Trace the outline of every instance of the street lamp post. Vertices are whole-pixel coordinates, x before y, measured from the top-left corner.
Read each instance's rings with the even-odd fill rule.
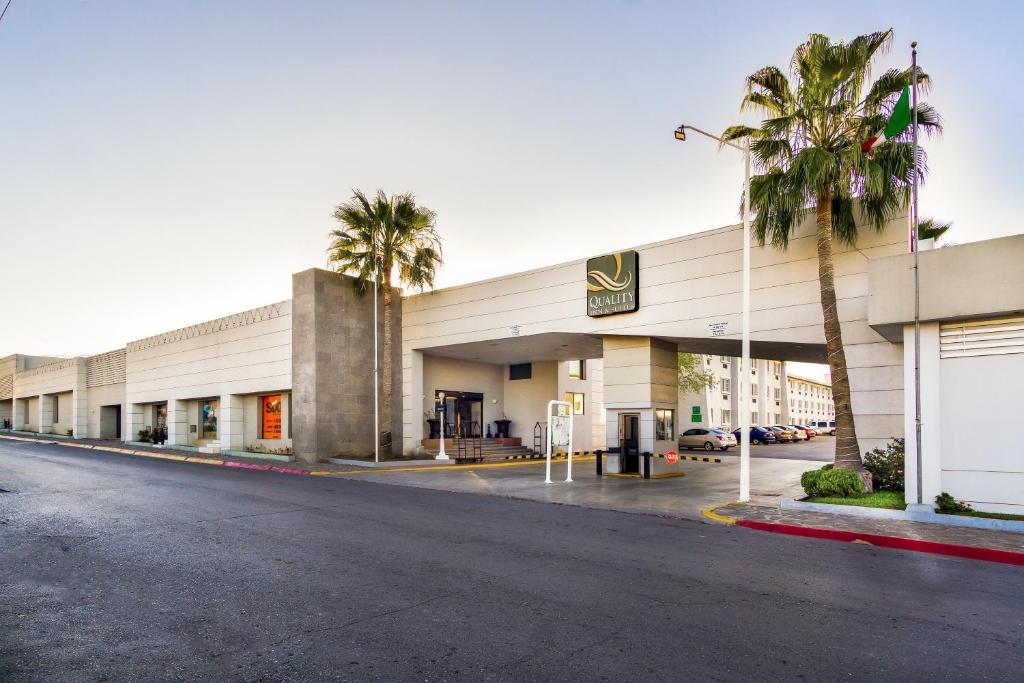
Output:
[[[439,451],[435,459],[440,460],[450,460],[449,456],[445,453],[445,419],[446,407],[445,394],[442,392],[438,392],[438,398],[440,402],[440,409],[441,419],[440,426],[441,430],[440,437],[440,446]]]
[[[717,141],[721,145],[728,146],[743,152],[745,172],[743,217],[742,284],[741,311],[742,339],[740,374],[740,484],[739,501],[746,502],[750,500],[750,457],[751,401],[750,316],[750,142],[748,137],[741,146],[724,140],[720,137],[686,124],[679,126],[673,134],[677,140],[686,141],[686,131],[692,131]]]

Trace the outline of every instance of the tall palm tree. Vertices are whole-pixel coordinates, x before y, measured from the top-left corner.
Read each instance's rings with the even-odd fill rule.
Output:
[[[416,205],[415,197],[410,193],[388,196],[380,189],[372,199],[359,190],[354,190],[350,201],[335,208],[334,217],[343,227],[330,233],[331,241],[328,251],[328,263],[337,272],[354,275],[356,288],[363,293],[372,281],[381,291],[383,299],[384,332],[381,366],[382,375],[381,430],[378,436],[380,447],[391,450],[392,385],[393,370],[392,357],[392,309],[393,305],[392,282],[396,270],[400,284],[421,289],[432,287],[436,271],[442,262],[441,240],[435,226],[435,215],[432,210]]]
[[[722,135],[725,140],[747,139],[759,174],[750,182],[754,235],[763,246],[766,242],[785,250],[793,230],[809,209],[815,211],[820,293],[828,361],[831,369],[836,415],[835,467],[863,470],[850,401],[850,387],[834,287],[833,242],[853,246],[857,236],[856,200],[860,220],[881,231],[888,220],[907,205],[914,168],[911,128],[865,155],[860,144],[883,129],[898,96],[911,81],[911,68],[887,70],[871,83],[871,67],[876,57],[888,50],[892,40],[892,29],[856,37],[848,42],[832,42],[828,37],[814,33],[793,52],[790,76],[774,66],[765,66],[748,77],[741,109],[758,111],[766,117],[758,127],[732,126]],[[939,117],[931,106],[918,104],[919,125],[923,131],[939,131]],[[927,89],[930,78],[918,68],[918,85]],[[922,153],[916,161],[917,172],[923,175],[926,163]]]
[[[932,218],[928,218],[921,221],[918,226],[918,240],[932,239],[937,241],[954,225],[950,222],[942,222]]]

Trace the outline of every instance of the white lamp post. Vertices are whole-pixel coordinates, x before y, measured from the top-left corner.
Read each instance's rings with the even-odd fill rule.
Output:
[[[741,146],[689,125],[680,125],[674,133],[676,140],[686,141],[686,131],[690,130],[717,141],[721,145],[725,145],[743,152],[745,171],[743,225],[742,299],[741,304],[742,343],[740,373],[740,484],[739,501],[746,502],[750,500],[750,437],[751,421],[750,404],[751,395],[750,324],[750,143],[748,137]]]
[[[438,392],[438,397],[440,401],[440,410],[441,418],[440,427],[441,431],[440,436],[440,446],[439,451],[435,459],[440,460],[449,460],[449,458],[445,451],[445,417],[446,409],[445,394],[442,392]]]

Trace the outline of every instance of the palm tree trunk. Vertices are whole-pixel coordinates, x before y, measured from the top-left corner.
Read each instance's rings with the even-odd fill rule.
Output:
[[[386,267],[384,271],[383,312],[384,322],[383,343],[381,364],[382,374],[381,409],[380,407],[381,431],[378,435],[380,446],[389,456],[391,452],[392,437],[391,422],[393,393],[392,388],[392,292],[390,267]]]
[[[832,240],[832,224],[831,195],[827,193],[817,199],[817,241],[820,293],[827,353],[830,368],[836,421],[836,436],[834,460],[834,467],[861,471],[862,464],[852,411],[848,372],[835,294]]]

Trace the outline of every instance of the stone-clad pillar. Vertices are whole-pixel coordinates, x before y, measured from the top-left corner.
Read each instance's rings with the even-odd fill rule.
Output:
[[[243,441],[243,396],[239,395],[225,394],[220,397],[220,414],[218,420],[218,438],[221,449],[242,450],[244,446]]]
[[[53,404],[56,399],[53,395],[42,394],[38,396],[38,422],[37,429],[40,434],[49,434],[53,433],[53,414],[54,408]]]
[[[123,431],[122,436],[124,441],[137,440],[139,431],[148,426],[155,428],[155,424],[147,424],[143,404],[127,403],[125,413]]]
[[[168,399],[167,422],[168,435],[167,440],[167,445],[189,445],[188,421],[186,411],[186,402],[174,399]]]

